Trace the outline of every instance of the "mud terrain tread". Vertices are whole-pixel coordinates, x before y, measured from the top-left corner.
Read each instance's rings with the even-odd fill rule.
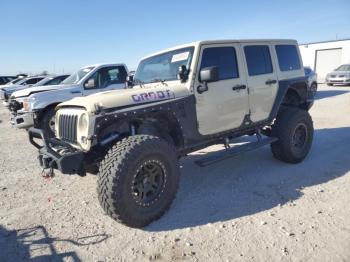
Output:
[[[119,182],[120,176],[127,175],[126,166],[133,162],[133,157],[141,153],[141,150],[147,150],[150,152],[158,152],[160,147],[167,149],[168,147],[168,152],[164,152],[172,163],[174,163],[176,172],[178,170],[178,166],[174,148],[165,141],[157,137],[148,135],[136,135],[125,138],[114,145],[107,153],[105,157],[101,162],[98,177],[97,190],[99,202],[106,213],[114,219],[123,224],[133,227],[141,227],[161,217],[168,209],[172,201],[166,206],[153,218],[144,220],[141,217],[137,219],[128,216],[124,213],[120,204],[121,200],[117,201],[116,196],[120,190],[122,190],[118,184]],[[178,186],[178,178],[176,178],[174,183],[170,183],[172,193],[176,193]],[[170,196],[164,195],[163,197],[174,198],[175,194]],[[179,172],[174,175],[179,177]]]
[[[275,123],[272,127],[272,136],[278,137],[278,141],[271,144],[271,150],[275,158],[282,161],[289,163],[298,163],[302,161],[307,155],[310,149],[312,143],[313,137],[313,123],[310,114],[306,111],[301,109],[289,107],[280,112],[276,119]],[[307,125],[308,129],[309,139],[307,147],[305,151],[301,156],[295,156],[292,152],[290,146],[290,142],[291,132],[298,122],[302,121]]]

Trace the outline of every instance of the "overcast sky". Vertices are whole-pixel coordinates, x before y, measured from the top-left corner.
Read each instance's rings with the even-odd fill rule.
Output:
[[[350,0],[300,1],[263,1],[259,0],[241,1],[229,1],[153,0],[116,1],[111,0],[97,1],[61,0],[57,1],[37,0],[0,0],[0,74],[14,74],[20,72],[38,73],[47,70],[51,73],[72,72],[85,65],[106,62],[125,62],[131,69],[135,69],[140,58],[154,52],[176,45],[199,40],[216,39],[263,38],[293,38],[301,43],[346,38],[350,38]]]

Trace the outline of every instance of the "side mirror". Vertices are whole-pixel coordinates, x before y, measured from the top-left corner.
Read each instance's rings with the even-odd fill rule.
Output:
[[[207,83],[212,82],[218,81],[219,77],[218,74],[218,67],[214,66],[212,67],[207,67],[200,70],[200,82],[203,82],[203,85],[199,85],[197,88],[197,92],[200,94],[201,94],[209,90],[208,87]]]
[[[214,66],[212,67],[208,67],[201,69],[200,74],[200,81],[202,82],[206,82],[206,83],[218,81],[219,77],[218,67]]]
[[[128,75],[126,78],[127,89],[128,88],[132,88],[133,87],[134,77],[133,75]]]
[[[95,80],[92,78],[88,80],[84,85],[84,87],[88,89],[93,88],[95,88]]]
[[[186,67],[185,65],[181,65],[178,70],[177,78],[183,82],[187,81],[189,73],[189,71]]]

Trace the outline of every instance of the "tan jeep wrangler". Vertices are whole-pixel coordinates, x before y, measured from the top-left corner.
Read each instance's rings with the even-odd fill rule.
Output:
[[[220,41],[203,41],[180,46],[165,50],[142,59],[133,79],[129,79],[125,89],[98,93],[85,97],[75,98],[56,107],[56,138],[49,138],[39,129],[29,129],[30,142],[39,148],[39,159],[42,167],[49,170],[58,169],[64,174],[85,175],[86,171],[98,173],[97,189],[101,205],[108,215],[120,222],[132,227],[142,227],[161,217],[169,207],[176,194],[180,175],[178,159],[192,152],[214,144],[222,143],[227,147],[221,152],[210,154],[197,161],[197,165],[204,166],[218,162],[238,153],[270,144],[273,155],[278,159],[290,163],[297,163],[303,160],[309,152],[313,137],[313,125],[308,109],[313,105],[313,99],[309,91],[297,43],[293,40],[224,40]],[[239,146],[229,147],[230,141],[238,136],[257,135],[257,141]],[[44,146],[40,146],[32,137],[42,135]]]

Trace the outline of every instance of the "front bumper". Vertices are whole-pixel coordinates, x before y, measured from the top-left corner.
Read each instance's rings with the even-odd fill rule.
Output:
[[[12,115],[11,118],[11,124],[17,128],[29,128],[33,126],[34,126],[34,117],[35,113],[31,112],[27,112],[22,114],[18,113],[17,115]]]
[[[350,78],[327,78],[326,81],[327,84],[350,84]]]
[[[4,90],[0,90],[0,100],[5,100],[5,91]]]
[[[55,138],[48,139],[42,131],[42,130],[34,128],[30,128],[28,131],[29,139],[30,143],[39,149],[39,155],[38,157],[40,166],[45,169],[49,168],[56,169],[60,171],[64,174],[77,174],[83,177],[86,173],[84,167],[84,161],[85,155],[82,151],[78,151],[70,146],[69,144],[59,140]],[[41,138],[43,145],[38,144],[33,138]]]

